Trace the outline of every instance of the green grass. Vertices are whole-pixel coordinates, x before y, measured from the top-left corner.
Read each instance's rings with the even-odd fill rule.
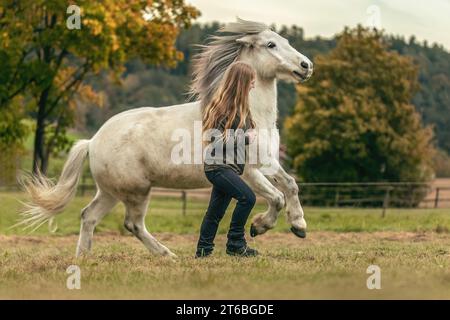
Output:
[[[26,200],[22,193],[0,193],[0,298],[63,298],[76,299],[80,298],[213,299],[219,298],[244,299],[367,298],[371,299],[388,298],[450,298],[450,209],[389,209],[383,219],[379,209],[305,208],[305,216],[309,225],[309,232],[306,239],[300,239],[290,233],[283,212],[275,229],[255,238],[248,238],[249,244],[263,253],[256,259],[241,259],[227,256],[224,251],[230,211],[221,224],[214,254],[211,258],[199,260],[193,258],[199,227],[207,205],[205,201],[189,199],[186,217],[181,214],[181,203],[178,199],[157,197],[152,199],[146,223],[151,233],[180,257],[176,262],[150,255],[142,244],[123,228],[124,207],[120,204],[101,222],[96,231],[91,255],[83,259],[74,258],[78,232],[80,211],[89,201],[90,197],[76,197],[64,213],[57,217],[58,230],[52,235],[45,226],[30,236],[18,229],[8,229],[15,221],[21,205],[17,200]],[[367,290],[367,267],[372,264],[380,265],[382,276],[382,290]],[[74,264],[81,267],[81,290],[66,289],[67,267]],[[265,210],[265,205],[259,203],[252,214]]]
[[[192,235],[155,234],[157,238],[172,249],[180,257],[176,263],[163,258],[151,256],[139,242],[130,236],[96,234],[91,255],[84,259],[74,259],[77,236],[23,237],[0,237],[0,298],[21,298],[74,299],[81,298],[198,299],[261,299],[350,298],[354,299],[403,298],[450,298],[450,238],[445,234],[434,233],[419,237],[413,234],[394,238],[392,233],[384,234],[314,232],[304,241],[289,234],[271,233],[256,239],[252,244],[262,253],[261,257],[250,259],[241,259],[227,256],[224,252],[225,235],[218,235],[214,257],[201,260],[193,259],[196,237]],[[67,267],[75,264],[81,268],[81,290],[70,290],[66,289]],[[381,268],[381,290],[370,290],[366,288],[367,267],[374,264]]]
[[[304,208],[309,231],[359,232],[364,231],[370,232],[379,231],[403,231],[420,232],[427,231],[450,232],[450,209],[388,209],[385,218],[381,217],[381,209],[324,208]],[[154,197],[151,201],[146,219],[146,223],[150,232],[170,232],[180,234],[198,234],[200,224],[207,207],[207,201],[188,199],[186,216],[182,216],[182,204],[179,198]],[[7,229],[16,222],[21,205],[18,201],[26,201],[25,195],[19,193],[0,193],[0,234],[27,234],[18,229]],[[58,225],[57,235],[64,235],[77,234],[79,230],[80,216],[80,210],[90,202],[91,196],[76,197],[69,205],[66,211],[54,219]],[[102,221],[96,230],[100,231],[117,231],[121,233],[127,232],[123,229],[124,211],[123,204],[119,204]],[[285,232],[290,232],[283,210],[274,231]],[[234,207],[232,202],[218,232],[225,233],[230,220],[231,213]],[[265,211],[267,205],[258,203],[252,211],[252,215]],[[48,234],[48,229],[44,226],[34,234]]]

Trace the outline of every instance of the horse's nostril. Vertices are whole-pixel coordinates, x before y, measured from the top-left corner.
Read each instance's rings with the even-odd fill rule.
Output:
[[[309,68],[309,64],[307,62],[303,61],[303,63],[302,61],[300,65],[304,68],[307,69]]]

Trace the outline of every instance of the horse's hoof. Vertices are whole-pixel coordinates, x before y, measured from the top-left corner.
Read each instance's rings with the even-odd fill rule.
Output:
[[[301,238],[305,238],[306,236],[306,230],[302,229],[298,229],[294,227],[291,227],[290,230],[297,236]]]
[[[256,227],[252,224],[250,229],[250,233],[251,237],[256,237],[258,234]]]

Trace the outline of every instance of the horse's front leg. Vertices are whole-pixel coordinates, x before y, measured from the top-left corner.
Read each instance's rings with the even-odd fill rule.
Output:
[[[265,233],[268,230],[274,227],[279,214],[285,204],[283,193],[274,186],[257,168],[249,167],[243,172],[243,179],[247,182],[254,192],[267,200],[268,204],[268,210],[262,213],[257,214],[253,219],[250,231],[252,237]]]
[[[307,226],[306,222],[304,218],[304,213],[298,196],[299,190],[298,186],[295,179],[291,176],[278,164],[275,173],[270,175],[265,176],[279,189],[284,193],[286,201],[286,212],[288,221],[291,225],[291,231],[296,235],[302,238],[306,237],[306,230]]]

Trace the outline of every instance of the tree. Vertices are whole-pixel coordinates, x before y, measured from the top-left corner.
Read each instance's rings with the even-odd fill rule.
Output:
[[[27,0],[23,1],[0,0],[0,58],[6,57],[6,62],[0,65],[8,67],[6,76],[1,78],[0,95],[0,108],[11,111],[11,105],[17,97],[25,97],[27,110],[36,121],[34,149],[33,171],[39,170],[46,172],[50,154],[66,144],[65,131],[73,122],[73,117],[77,99],[84,99],[101,105],[102,97],[83,81],[87,75],[106,69],[118,74],[123,70],[123,65],[128,59],[139,58],[145,63],[173,67],[184,57],[174,46],[180,28],[187,28],[200,13],[193,7],[185,4],[183,0],[107,0],[100,2],[84,0],[77,1],[80,11],[80,29],[69,28],[68,19],[76,18],[77,11],[68,11],[68,4],[64,1]],[[19,119],[21,114],[16,112],[10,118]]]
[[[328,54],[317,56],[315,60],[315,74],[309,82],[297,88],[299,96],[298,103],[292,116],[285,120],[285,133],[289,153],[293,160],[293,166],[301,178],[309,182],[324,181],[426,181],[432,176],[431,157],[434,152],[431,128],[422,126],[420,117],[410,102],[414,93],[418,90],[417,69],[410,58],[388,50],[382,33],[359,26],[354,29],[345,29],[338,37],[337,47]]]

